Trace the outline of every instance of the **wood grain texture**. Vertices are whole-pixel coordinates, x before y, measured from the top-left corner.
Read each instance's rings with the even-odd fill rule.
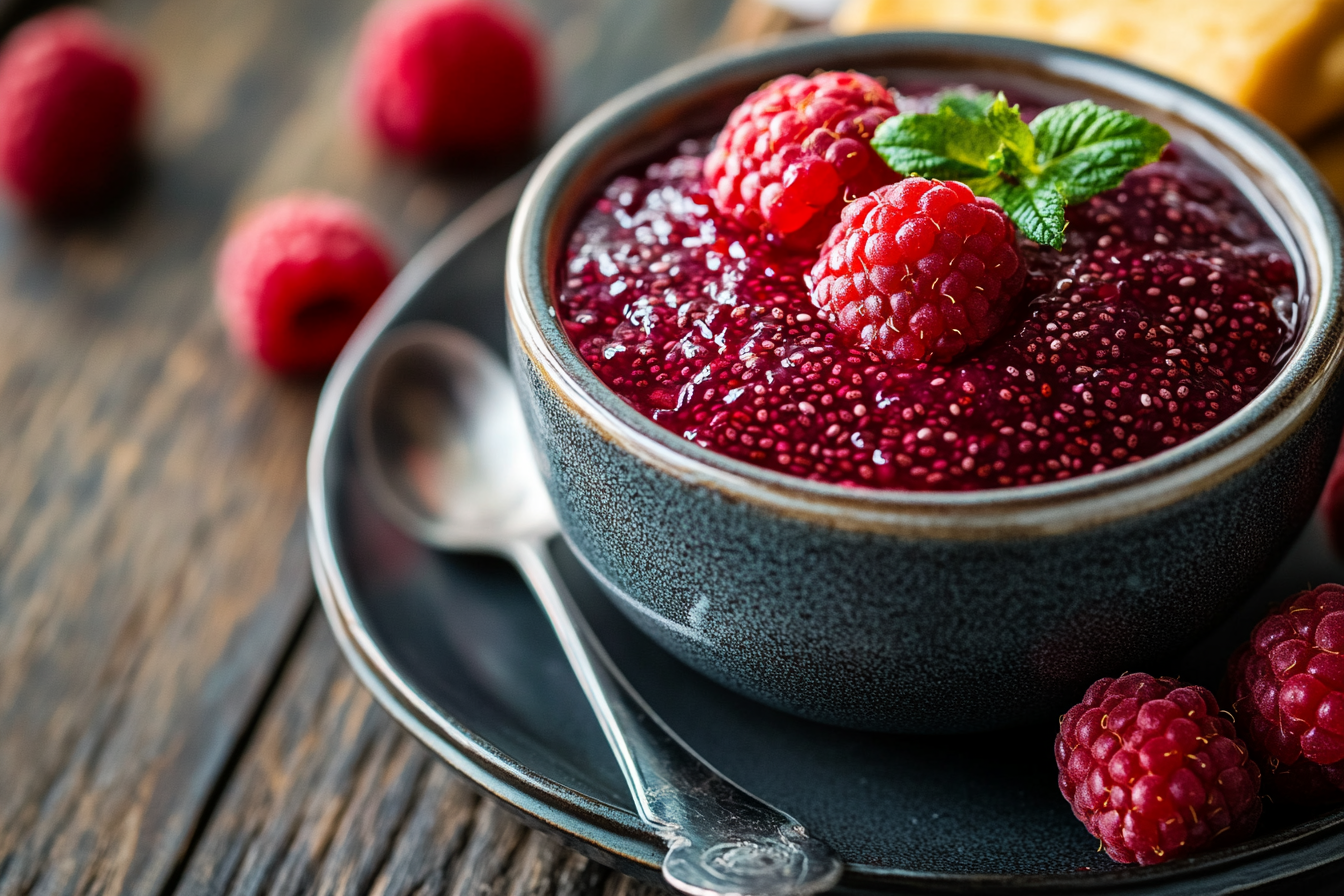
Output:
[[[253,202],[296,188],[331,190],[361,200],[381,219],[404,257],[532,150],[496,165],[431,174],[372,152],[351,130],[343,100],[348,59],[367,0],[113,0],[102,7],[150,56],[155,83],[146,180],[106,219],[60,230],[41,228],[0,206],[0,635],[0,896],[226,890],[566,893],[630,888],[476,799],[367,700],[311,615],[312,593],[302,541],[303,464],[318,384],[269,378],[231,355],[211,304],[211,259],[231,220]],[[551,41],[551,64],[558,77],[551,135],[603,97],[691,51],[722,16],[723,0],[537,0],[533,10]]]
[[[355,681],[314,605],[302,532],[303,465],[318,383],[274,380],[232,357],[209,301],[212,257],[231,220],[252,203],[295,188],[330,190],[359,199],[381,220],[404,257],[529,153],[482,168],[429,173],[376,154],[352,132],[343,102],[350,50],[368,0],[112,0],[101,5],[148,53],[156,76],[147,178],[123,209],[102,221],[57,231],[35,227],[0,209],[0,895],[372,893],[376,896],[649,896],[657,891],[569,851],[550,835],[526,829],[404,733]],[[548,38],[555,91],[546,136],[553,137],[599,100],[700,47],[757,39],[797,24],[760,0],[701,0],[533,0],[530,5]],[[0,29],[10,10],[47,5],[47,0],[0,0]]]
[[[309,625],[285,671],[283,683],[262,714],[262,720],[190,858],[177,892],[194,896],[224,896],[371,893],[381,896],[440,893],[466,896],[645,896],[661,890],[614,872],[563,847],[554,836],[526,829],[491,798],[481,797],[461,778],[401,730],[374,702],[341,659],[325,621],[317,618]],[[762,5],[743,2],[704,43],[722,45],[781,30],[779,16],[741,13],[741,7]],[[632,27],[653,35],[667,32],[628,11],[605,22],[605,29],[629,36]],[[559,28],[558,46],[580,32],[590,14],[582,11]]]
[[[588,896],[594,894],[641,896],[650,889],[564,848],[552,836],[525,828],[492,799],[479,796],[464,780],[412,740],[375,704],[345,664],[323,619],[313,618],[255,735],[190,861],[178,891],[196,896],[232,896],[371,893],[380,896],[444,893],[453,896]]]
[[[161,892],[179,863],[200,815],[311,599],[298,518],[303,498],[302,465],[316,392],[315,383],[275,382],[231,357],[210,304],[210,259],[232,195],[282,152],[275,138],[332,48],[329,34],[302,26],[315,9],[342,12],[335,3],[281,11],[265,3],[200,3],[116,5],[110,15],[138,36],[152,58],[160,97],[150,143],[150,177],[128,207],[107,221],[55,233],[6,216],[0,228],[0,466],[6,473],[0,520],[0,893]],[[248,88],[258,78],[283,85],[276,90]],[[347,3],[345,19],[355,21],[363,8]]]

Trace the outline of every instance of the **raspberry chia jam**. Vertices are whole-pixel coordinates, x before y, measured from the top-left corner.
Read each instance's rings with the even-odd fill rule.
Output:
[[[1168,148],[1161,161],[1130,172],[1121,186],[1068,208],[1063,250],[1020,242],[1026,277],[1006,321],[988,342],[947,362],[904,362],[850,346],[819,314],[808,291],[817,253],[800,252],[718,214],[702,182],[705,142],[687,141],[675,157],[649,165],[643,176],[617,176],[579,219],[558,277],[560,318],[583,359],[603,381],[643,415],[705,448],[778,472],[850,486],[912,490],[973,490],[1061,480],[1130,464],[1189,440],[1226,419],[1257,395],[1282,365],[1294,336],[1297,288],[1295,268],[1269,226],[1229,181],[1180,145]]]

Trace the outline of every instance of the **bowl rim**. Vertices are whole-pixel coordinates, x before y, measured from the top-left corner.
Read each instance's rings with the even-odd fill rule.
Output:
[[[1079,50],[1013,38],[934,32],[888,32],[853,36],[793,36],[770,44],[692,60],[626,90],[581,120],[546,155],[526,187],[510,233],[506,265],[507,313],[519,346],[554,394],[579,418],[605,440],[679,481],[789,517],[842,529],[910,537],[961,540],[1003,540],[1067,534],[1154,511],[1214,487],[1258,462],[1310,419],[1326,396],[1344,355],[1344,314],[1341,310],[1341,226],[1332,193],[1298,149],[1267,124],[1189,86],[1122,61]],[[1004,66],[1122,96],[1162,111],[1219,141],[1280,194],[1280,213],[1295,212],[1295,228],[1279,220],[1285,245],[1301,254],[1298,277],[1305,279],[1311,305],[1296,346],[1280,371],[1257,397],[1220,424],[1180,445],[1121,468],[1050,483],[963,492],[927,492],[859,488],[817,482],[751,465],[684,440],[636,411],[590,371],[560,326],[553,305],[553,273],[576,206],[593,195],[594,177],[608,176],[617,165],[595,163],[604,150],[628,140],[658,112],[711,92],[727,81],[763,81],[790,71],[815,68],[821,58],[891,57],[905,53],[917,58],[942,53],[975,59],[980,67]]]

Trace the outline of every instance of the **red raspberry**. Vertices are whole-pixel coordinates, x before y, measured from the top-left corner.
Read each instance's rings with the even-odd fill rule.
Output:
[[[877,125],[898,112],[891,96],[881,83],[866,75],[849,72],[822,72],[808,79],[794,74],[782,76],[748,97],[732,113],[705,162],[705,181],[719,211],[748,227],[784,237],[787,244],[798,249],[816,249],[839,219],[844,203],[898,178],[868,144]]]
[[[390,149],[428,162],[459,154],[476,154],[505,149],[529,139],[536,129],[541,104],[539,44],[528,23],[499,3],[476,0],[395,0],[378,5],[366,20],[355,59],[355,99],[358,115],[367,132]]]
[[[111,195],[125,180],[136,145],[145,91],[141,65],[131,50],[94,13],[81,9],[60,9],[34,18],[16,29],[0,49],[0,175],[11,194],[34,211],[56,214],[87,210]]]
[[[379,233],[357,206],[332,196],[296,195],[267,202],[233,229],[221,250],[216,273],[216,296],[226,328],[239,349],[277,372],[294,373],[318,371],[328,367],[392,277],[392,259]]]
[[[1325,584],[1293,596],[1256,626],[1249,641],[1232,656],[1228,672],[1238,721],[1257,758],[1269,767],[1269,782],[1276,797],[1292,803],[1317,804],[1344,801],[1344,586]]]
[[[811,272],[811,298],[823,317],[855,345],[900,361],[945,361],[986,341],[1000,325],[1024,280],[1025,269],[1015,248],[1016,228],[994,201],[976,197],[964,184],[912,177],[879,189],[847,205]]]
[[[1110,857],[1119,862],[1149,865],[1171,860],[1216,843],[1229,844],[1251,835],[1263,809],[1258,796],[1260,773],[1229,719],[1220,716],[1216,699],[1207,689],[1145,674],[1127,674],[1117,679],[1103,678],[1089,688],[1083,700],[1063,715],[1055,747],[1060,790],[1091,834],[1099,838]]]

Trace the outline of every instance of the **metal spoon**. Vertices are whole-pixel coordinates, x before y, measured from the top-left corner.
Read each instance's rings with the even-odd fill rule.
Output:
[[[659,831],[668,846],[662,875],[676,890],[701,896],[801,896],[829,889],[839,878],[844,866],[831,849],[788,815],[755,798],[711,767],[662,722],[612,663],[563,585],[545,544],[559,532],[557,519],[533,457],[518,398],[508,372],[490,351],[466,333],[440,324],[407,324],[387,335],[370,360],[354,436],[362,473],[382,511],[419,540],[442,549],[497,554],[513,561],[526,579],[550,621],[625,776],[640,816]]]

